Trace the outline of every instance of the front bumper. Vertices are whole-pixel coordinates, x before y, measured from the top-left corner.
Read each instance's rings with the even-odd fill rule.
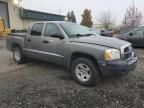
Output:
[[[102,60],[98,60],[99,67],[103,77],[107,77],[120,76],[127,75],[130,71],[134,71],[136,67],[137,63],[137,58],[136,56],[127,61],[120,60],[108,61]]]

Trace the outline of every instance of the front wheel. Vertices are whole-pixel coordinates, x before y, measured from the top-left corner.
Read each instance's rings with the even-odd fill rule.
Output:
[[[22,48],[16,47],[14,47],[13,50],[13,57],[15,62],[19,64],[23,63],[25,59],[25,57],[21,49]]]
[[[75,59],[72,63],[71,71],[72,71],[74,77],[79,84],[86,86],[92,86],[96,84],[96,83],[100,78],[98,68],[93,62],[91,59],[85,58],[79,58]]]

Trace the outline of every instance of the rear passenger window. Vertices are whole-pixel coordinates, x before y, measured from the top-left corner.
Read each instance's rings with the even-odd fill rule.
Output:
[[[36,36],[41,36],[42,33],[43,23],[36,23],[38,24],[34,24],[31,31],[31,35]]]

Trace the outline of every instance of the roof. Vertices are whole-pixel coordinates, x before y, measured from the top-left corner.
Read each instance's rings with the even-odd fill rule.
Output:
[[[47,22],[58,23],[58,24],[65,23],[72,23],[74,22],[62,21],[44,21]]]
[[[59,24],[63,24],[66,23],[64,24],[71,23],[76,24],[72,22],[62,21],[38,21],[40,22],[35,22],[31,24],[40,23],[52,23]]]
[[[22,19],[32,19],[37,20],[52,21],[64,21],[65,20],[65,16],[61,15],[54,14],[50,13],[43,12],[31,10],[21,8],[20,11],[20,15]]]

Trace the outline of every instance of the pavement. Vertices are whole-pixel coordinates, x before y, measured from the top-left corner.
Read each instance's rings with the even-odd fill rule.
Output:
[[[135,49],[138,56],[138,63],[137,67],[135,71],[131,72],[126,76],[108,79],[102,80],[94,87],[84,87],[76,83],[71,76],[66,68],[58,65],[39,61],[32,60],[26,63],[21,65],[17,65],[13,60],[12,53],[6,50],[5,45],[5,39],[0,39],[0,108],[144,108],[144,53],[144,49]]]

